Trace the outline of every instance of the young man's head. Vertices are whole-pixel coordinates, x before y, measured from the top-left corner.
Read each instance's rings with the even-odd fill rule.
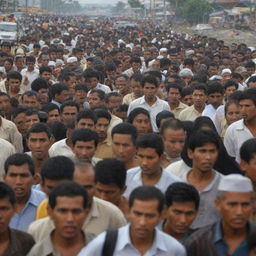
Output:
[[[232,80],[228,80],[225,84],[224,82],[224,94],[226,98],[229,98],[230,95],[235,92],[238,88],[238,83],[236,81]]]
[[[61,104],[66,101],[69,97],[69,89],[66,85],[58,83],[53,85],[52,84],[51,91],[51,92],[53,100]]]
[[[122,195],[124,192],[126,188],[125,184],[126,176],[126,169],[123,163],[120,161],[116,159],[102,159],[104,160],[98,162],[95,167],[95,178],[96,196],[102,199],[110,202],[118,206],[121,200]]]
[[[244,120],[245,123],[255,122],[254,121],[256,118],[256,88],[250,88],[252,89],[245,90],[242,95],[239,101],[241,115]]]
[[[175,83],[170,83],[167,85],[168,101],[170,104],[174,104],[178,105],[181,97],[182,88],[179,84]]]
[[[35,169],[34,164],[32,158],[28,155],[24,153],[17,153],[8,157],[4,165],[5,173],[3,178],[5,183],[9,185],[14,191],[17,199],[17,201],[24,201],[28,200],[29,197],[31,192],[32,185],[34,184],[35,178],[34,179],[35,173]]]
[[[105,100],[107,109],[112,113],[113,113],[113,111],[117,109],[122,103],[122,96],[117,92],[111,92],[107,94]]]
[[[256,76],[252,76],[252,78],[251,76],[247,82],[247,88],[252,88],[256,87]]]
[[[157,173],[161,170],[161,161],[163,160],[164,146],[163,142],[160,136],[156,134],[152,133],[139,137],[136,143],[138,162],[139,160],[139,165],[142,170],[142,173],[146,176],[151,176]]]
[[[212,171],[214,165],[217,159],[219,150],[220,144],[218,136],[214,131],[210,130],[199,130],[190,135],[188,146],[188,155],[191,160],[192,158],[192,169],[198,171],[203,174]]]
[[[96,116],[95,130],[98,134],[99,138],[99,141],[104,141],[107,137],[107,131],[111,120],[111,116],[107,110],[101,109],[96,109],[94,112]]]
[[[117,125],[112,129],[112,148],[113,152],[117,159],[126,164],[127,163],[133,160],[136,154],[136,147],[137,131],[135,127],[131,124],[127,123],[121,123]]]
[[[76,120],[76,128],[80,129],[85,128],[93,130],[95,129],[96,117],[93,111],[89,109],[87,109],[78,113]]]
[[[133,190],[129,198],[129,213],[128,218],[131,224],[130,233],[131,231],[131,237],[133,241],[147,239],[152,237],[154,233],[154,229],[162,218],[163,211],[165,202],[164,196],[160,190],[153,186],[141,186]]]
[[[180,156],[180,155],[183,149],[185,141],[186,135],[185,128],[183,124],[180,120],[176,119],[172,119],[172,120],[165,121],[161,127],[160,132],[162,138],[164,143],[165,151],[168,157],[175,158],[181,157]]]
[[[32,90],[38,93],[39,102],[42,104],[43,103],[47,103],[48,101],[49,85],[47,81],[45,79],[41,78],[37,78],[32,82],[31,87]]]
[[[76,120],[76,117],[79,111],[79,107],[78,103],[77,103],[73,101],[67,101],[63,103],[60,108],[60,115],[61,119],[64,124],[67,124],[67,122],[74,121]]]
[[[143,89],[142,85],[143,75],[136,73],[132,75],[130,79],[130,83],[131,89],[135,97],[135,98],[139,98],[139,97],[143,96]]]
[[[241,160],[240,164],[241,168],[245,173],[245,175],[249,178],[250,178],[254,185],[255,183],[256,185],[256,138],[253,138],[248,140],[243,143],[240,149],[240,154]]]
[[[39,68],[39,77],[42,78],[48,82],[49,82],[52,76],[52,69],[50,67],[46,66],[43,66]]]
[[[153,101],[155,99],[158,89],[159,85],[157,80],[155,76],[149,75],[146,75],[142,81],[142,84],[144,96],[146,101]]]
[[[218,190],[215,203],[216,204],[216,208],[220,214],[222,227],[223,232],[227,231],[232,232],[236,232],[243,231],[247,230],[247,226],[252,213],[253,207],[253,187],[252,183],[250,179],[239,174],[232,174],[223,176],[218,186]]]
[[[189,106],[193,105],[193,98],[192,100],[193,89],[189,87],[185,88],[183,88],[181,94],[181,102]]]
[[[9,87],[9,89],[10,93],[17,94],[20,92],[20,87],[22,80],[22,76],[19,72],[15,71],[12,71],[8,73],[7,78],[7,84]]]
[[[133,56],[130,60],[130,64],[134,72],[138,71],[140,69],[142,62],[139,56]]]
[[[52,124],[54,122],[62,120],[60,118],[60,110],[58,106],[56,104],[52,103],[49,103],[47,104],[42,107],[42,111],[46,112],[48,115],[47,124]]]
[[[42,167],[41,172],[41,185],[43,192],[44,192],[49,196],[50,193],[53,188],[57,185],[64,181],[71,180],[73,179],[74,168],[74,164],[73,161],[68,158],[64,156],[56,156],[50,158],[45,161]]]
[[[53,188],[49,195],[49,200],[47,209],[50,217],[53,220],[55,228],[54,233],[54,237],[60,237],[60,240],[69,241],[71,239],[80,238],[81,234],[82,227],[88,213],[88,195],[85,189],[80,185],[71,181],[67,181],[60,184]]]
[[[28,71],[33,71],[34,69],[35,64],[36,60],[35,57],[31,56],[27,56],[26,59],[26,64]]]
[[[71,137],[72,143],[72,149],[75,155],[78,160],[91,162],[94,155],[95,154],[99,139],[98,135],[96,132],[89,129],[78,129],[74,130]]]
[[[128,76],[124,74],[122,74],[118,75],[115,79],[115,85],[121,95],[127,95],[125,94],[129,93],[130,89],[129,77]]]
[[[197,108],[203,108],[201,107],[205,106],[205,104],[207,100],[207,91],[205,86],[203,85],[205,84],[198,84],[194,87],[193,91],[192,96],[193,103],[196,109]]]
[[[135,126],[137,130],[138,136],[141,136],[146,134],[152,131],[151,123],[150,118],[149,112],[146,109],[142,108],[135,108],[135,109],[131,111],[128,117],[128,122]]]
[[[25,117],[26,127],[28,131],[34,124],[35,124],[40,122],[39,113],[37,110],[33,109],[30,109],[29,107],[25,113]]]
[[[196,217],[199,206],[200,198],[198,191],[192,185],[181,182],[175,182],[169,186],[165,193],[165,199],[167,208],[166,215],[166,220],[164,224],[164,230],[169,234],[173,236],[179,240],[183,238],[189,230],[192,223]]]
[[[28,131],[27,136],[27,145],[30,150],[32,154],[32,157],[37,160],[43,160],[48,158],[48,151],[54,140],[54,139],[50,130],[48,126],[44,123],[37,123],[32,126]]]
[[[11,187],[3,182],[0,182],[0,218],[1,222],[0,237],[2,237],[8,232],[9,226],[11,219],[15,212],[15,208],[16,200],[15,193]]]
[[[26,114],[27,108],[22,106],[19,106],[19,107],[13,110],[12,115],[12,120],[15,124],[18,130],[21,134],[26,134],[27,130],[26,118]]]
[[[84,77],[90,89],[94,89],[97,85],[99,82],[100,76],[98,71],[91,69],[86,69],[84,73]]]
[[[39,100],[40,102],[39,94],[35,91],[27,91],[23,93],[21,97],[21,105],[23,106],[30,107],[35,109],[39,109],[40,108],[40,104]]]
[[[6,93],[2,92],[0,92],[0,111],[5,115],[10,113],[12,109],[11,100],[10,96]]]
[[[208,104],[211,104],[216,110],[221,104],[222,106],[224,95],[224,91],[222,85],[218,82],[212,82],[211,84],[210,82],[207,88]]]
[[[104,106],[105,104],[105,92],[101,90],[97,89],[92,89],[88,95],[88,102],[90,106],[90,109],[93,109]]]

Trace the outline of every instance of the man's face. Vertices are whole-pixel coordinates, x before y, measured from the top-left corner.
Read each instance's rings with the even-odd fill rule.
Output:
[[[75,196],[71,197],[65,196],[58,196],[56,199],[56,206],[52,209],[49,205],[48,210],[49,215],[53,221],[55,226],[55,232],[65,240],[71,239],[79,236],[88,211],[84,208],[83,203],[83,196]]]
[[[226,87],[228,88],[225,90],[225,96],[228,97],[233,93],[237,90],[236,89],[235,85],[233,86]]]
[[[49,195],[50,193],[54,187],[55,187],[62,182],[66,180],[60,179],[62,180],[53,180],[45,178],[44,178],[41,183],[41,187],[43,192],[47,194],[46,195],[50,196]]]
[[[106,201],[110,202],[116,205],[119,203],[121,198],[124,191],[125,190],[121,190],[118,186],[115,185],[103,184],[99,182],[98,181],[95,185],[96,193],[95,195],[99,198]]]
[[[182,129],[178,130],[174,130],[169,128],[167,129],[165,129],[163,136],[163,140],[165,148],[165,151],[169,157],[175,158],[180,157],[180,155],[183,149],[185,141],[186,134],[184,130]]]
[[[252,158],[247,162],[243,160],[242,159],[240,165],[242,170],[245,171],[245,175],[252,180],[253,183],[256,183],[256,154],[254,153]]]
[[[96,93],[90,93],[88,97],[88,101],[91,109],[97,108],[98,107],[102,105],[103,105],[103,103],[98,94]]]
[[[191,94],[184,96],[181,100],[183,103],[189,106],[193,105],[193,103],[192,94]]]
[[[15,211],[14,205],[12,205],[9,198],[1,198],[0,201],[0,236],[6,232],[9,226],[9,224],[13,215]]]
[[[158,171],[159,173],[162,157],[163,156],[159,156],[154,148],[138,148],[137,151],[137,158],[138,156],[139,165],[142,170],[143,175],[150,176],[155,175]]]
[[[4,65],[6,72],[9,72],[12,68],[13,67],[12,63],[6,60],[4,63]]]
[[[184,236],[187,231],[188,233],[189,228],[196,217],[197,213],[196,206],[195,208],[195,203],[191,201],[186,201],[188,202],[173,202],[171,206],[168,207],[166,215],[166,224],[173,234],[177,234],[181,235],[182,233]]]
[[[26,62],[26,63],[28,70],[32,71],[34,68],[35,63],[33,62]]]
[[[122,95],[123,94],[124,94],[128,92],[129,90],[129,85],[127,80],[123,77],[120,77],[116,79],[115,82],[116,87]]]
[[[144,135],[150,132],[151,130],[151,124],[150,120],[147,115],[142,114],[138,114],[134,119],[132,124],[136,127],[139,137],[140,136]]]
[[[41,62],[40,60],[41,66],[48,66],[48,61],[49,63],[50,59],[49,55],[42,55],[41,58]]]
[[[210,77],[214,75],[217,75],[218,73],[218,67],[216,66],[209,66],[208,70],[209,76]]]
[[[247,67],[246,70],[247,68],[247,72],[249,75],[250,76],[255,73],[255,68],[253,67]]]
[[[77,108],[74,106],[65,106],[62,113],[61,114],[61,118],[63,122],[63,123],[67,123],[67,122],[75,120],[76,116],[78,112]]]
[[[86,190],[88,194],[89,200],[89,207],[92,203],[93,197],[95,194],[95,178],[94,171],[91,166],[86,168],[90,168],[85,171],[85,172],[80,170],[81,167],[77,166],[76,165],[73,178],[74,182],[75,182],[83,186]]]
[[[82,104],[86,101],[87,95],[87,93],[83,90],[76,90],[75,92],[74,99],[77,103]]]
[[[13,120],[13,121],[17,127],[18,131],[22,134],[25,134],[27,131],[26,117],[25,113],[21,113],[17,115]]]
[[[19,93],[20,89],[20,87],[21,81],[18,79],[10,78],[12,79],[9,79],[8,84],[9,86],[9,90],[13,93]]]
[[[68,87],[70,89],[74,89],[76,85],[77,81],[76,80],[76,76],[69,76],[68,80],[66,81],[65,82],[65,83]]]
[[[245,100],[240,100],[239,104],[240,106],[240,111],[243,119],[247,122],[249,122],[255,120],[256,116],[256,107],[252,100],[248,99],[243,99]]]
[[[11,105],[10,100],[8,96],[3,95],[1,96],[0,97],[0,110],[4,111],[5,113],[9,113],[11,110]]]
[[[237,230],[242,229],[245,227],[249,220],[251,216],[252,212],[252,193],[248,192],[249,193],[243,192],[224,192],[224,198],[221,200],[216,200],[216,207],[220,214],[221,215],[223,227],[228,229],[231,230]]]
[[[141,63],[137,62],[133,62],[132,61],[131,66],[134,71],[138,71],[140,69],[141,65]]]
[[[132,79],[131,82],[131,87],[132,91],[134,94],[136,98],[138,98],[142,96],[143,94],[143,89],[140,82],[138,81],[136,81]]]
[[[202,107],[204,106],[207,99],[207,96],[203,90],[194,90],[194,93],[193,91],[192,97],[194,104],[195,107]]]
[[[188,155],[190,159],[192,159],[193,164],[192,168],[202,173],[204,173],[208,172],[212,170],[215,163],[217,159],[218,155],[218,150],[215,144],[211,143],[205,143],[205,144],[199,147],[196,147],[193,152],[191,149],[188,149]]]
[[[52,123],[56,121],[60,121],[60,115],[58,109],[54,109],[50,111],[49,111],[48,115],[48,119],[47,121],[48,123]]]
[[[212,105],[216,110],[221,104],[222,106],[223,100],[224,95],[218,92],[214,92],[216,93],[212,93],[208,95],[208,104],[212,104]]]
[[[67,90],[63,90],[59,95],[55,95],[57,96],[57,101],[61,103],[66,102],[64,101],[68,100],[69,96],[69,91]]]
[[[4,182],[10,186],[11,186],[15,193],[16,197],[18,200],[23,199],[28,199],[31,191],[31,188],[34,182],[34,178],[29,170],[29,167],[27,163],[19,166],[14,165],[10,165],[8,169],[7,174],[4,175]]]
[[[19,69],[25,68],[24,67],[24,58],[18,58],[15,62],[16,67]]]
[[[181,96],[179,90],[175,88],[170,88],[168,94],[168,100],[171,104],[172,103],[178,104]]]
[[[39,108],[39,103],[37,98],[34,94],[33,96],[24,95],[22,101],[22,105],[24,106],[31,107],[37,109]]]
[[[95,128],[95,125],[93,120],[89,118],[81,118],[77,123],[76,128],[80,129],[84,128],[82,129],[87,129],[85,128],[92,130],[96,129]]]
[[[143,90],[144,95],[146,100],[150,100],[154,99],[157,92],[158,88],[156,85],[149,83],[146,82],[144,85]]]
[[[107,136],[107,132],[110,121],[108,119],[104,118],[98,118],[98,119],[95,125],[95,130],[98,134],[100,140],[102,140],[106,139]]]
[[[129,210],[129,213],[128,218],[131,224],[131,234],[132,238],[134,238],[138,240],[146,239],[152,236],[153,233],[156,226],[159,222],[161,219],[162,215],[163,214],[158,211],[159,202],[156,200],[140,201],[142,200],[135,199],[132,206]]]
[[[122,104],[122,97],[118,96],[112,96],[108,99],[108,103],[106,103],[106,105],[109,111],[112,113],[114,109],[115,109]]]
[[[28,130],[35,124],[40,122],[40,120],[38,114],[33,114],[28,116],[27,114],[25,119],[27,130]]]
[[[92,89],[96,87],[96,86],[99,82],[98,78],[94,77],[90,78],[88,78],[88,84],[91,90]]]
[[[28,147],[31,151],[34,158],[40,160],[46,159],[48,155],[48,151],[51,145],[52,145],[52,141],[48,136],[46,132],[40,132],[38,133],[30,133],[29,138],[28,136],[27,143]]]
[[[113,152],[117,159],[125,163],[131,161],[134,157],[136,153],[136,147],[133,142],[132,140],[132,136],[129,134],[119,134],[117,133],[112,136],[112,148]]]
[[[45,71],[40,75],[41,77],[42,78],[48,81],[51,79],[52,75],[52,73],[47,71]]]
[[[78,140],[73,147],[73,151],[77,159],[84,161],[86,161],[91,162],[92,158],[94,155],[96,150],[95,143],[92,139],[92,141],[80,141]]]

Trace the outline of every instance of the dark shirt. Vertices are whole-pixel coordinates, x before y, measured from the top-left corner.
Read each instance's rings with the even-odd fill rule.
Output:
[[[35,243],[33,237],[30,235],[24,232],[17,230],[13,229],[9,229],[9,238],[10,238],[8,247],[7,248],[3,254],[3,256],[26,256],[31,249]]]

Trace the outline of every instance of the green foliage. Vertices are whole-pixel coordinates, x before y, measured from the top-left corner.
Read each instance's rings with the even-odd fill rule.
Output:
[[[176,16],[186,19],[190,24],[195,24],[205,22],[208,20],[209,13],[213,10],[210,4],[207,0],[178,0],[180,1],[174,0],[176,1],[171,0],[171,3],[176,5]]]
[[[129,4],[131,8],[144,8],[144,5],[139,1],[141,0],[128,0],[128,4]]]

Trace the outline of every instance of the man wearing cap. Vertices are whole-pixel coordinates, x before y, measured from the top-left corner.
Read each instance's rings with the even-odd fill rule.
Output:
[[[217,210],[220,212],[221,220],[208,227],[199,230],[192,234],[189,240],[185,242],[188,256],[201,256],[203,251],[203,255],[212,256],[232,255],[233,256],[245,256],[249,255],[247,238],[250,233],[255,232],[256,226],[250,223],[249,220],[252,212],[253,196],[253,187],[250,179],[239,174],[233,174],[223,177],[219,184],[218,189],[217,197],[215,202]]]

